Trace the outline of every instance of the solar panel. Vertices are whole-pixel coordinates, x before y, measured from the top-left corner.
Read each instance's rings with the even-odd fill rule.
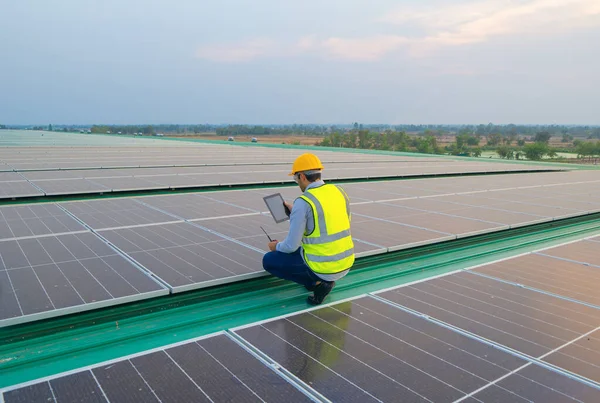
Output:
[[[560,254],[561,250],[555,252],[551,249],[538,254],[528,255],[512,260],[485,266],[475,270],[475,272],[518,283],[541,290],[588,303],[600,307],[600,297],[597,292],[600,282],[600,270],[596,267],[587,267],[581,263],[568,261],[551,257],[555,254]]]
[[[500,210],[474,207],[467,208],[449,211],[447,213],[453,216],[489,222],[493,222],[509,226],[512,228],[520,226],[534,224],[552,220],[552,218],[543,216],[514,212],[508,210],[504,211]]]
[[[424,212],[414,209],[409,209],[398,205],[382,203],[365,203],[367,204],[352,205],[351,208],[352,214],[382,219],[387,219],[393,217],[416,215],[420,215]]]
[[[43,143],[36,142],[36,147],[14,147],[0,148],[0,157],[14,168],[21,169],[59,169],[78,167],[120,167],[141,166],[145,167],[218,164],[222,165],[243,164],[288,164],[304,151],[295,149],[246,147],[188,142],[154,141],[147,139],[136,139],[129,143],[113,144],[107,147],[94,143],[94,147],[69,146],[69,141],[62,143],[53,143],[54,147],[43,147]],[[428,156],[384,155],[351,152],[320,150],[319,154],[324,163],[349,162],[411,162],[415,163],[436,162],[447,164],[456,162],[447,158]],[[111,142],[121,140],[112,137]],[[509,165],[505,165],[509,169],[513,168]]]
[[[332,401],[453,401],[481,396],[497,396],[506,393],[511,396],[510,402],[525,396],[534,401],[546,401],[575,396],[594,402],[600,395],[600,390],[534,364],[528,361],[412,314],[370,297],[363,297],[351,301],[235,330],[236,334],[294,375]]]
[[[24,180],[22,181],[6,182],[2,182],[0,189],[0,199],[10,199],[26,197],[38,196],[42,196],[45,194],[29,182]]]
[[[245,216],[202,221],[200,224],[209,229],[216,231],[229,237],[253,244],[253,239],[258,239],[261,245],[265,245],[268,240],[260,228],[261,226],[268,232],[272,239],[283,240],[287,234],[289,227],[289,222],[285,222],[277,225],[270,214],[257,214],[255,215]]]
[[[16,238],[52,234],[57,234],[78,231],[86,231],[84,227],[55,204],[37,204],[33,205],[12,206],[0,207],[0,239]]]
[[[554,401],[570,401],[593,402],[600,398],[598,390],[594,388],[580,383],[566,376],[535,365],[529,365],[519,371],[472,395],[473,402],[480,401],[484,402],[533,401],[547,402]]]
[[[24,178],[21,174],[14,172],[2,172],[0,171],[0,183],[4,184],[8,182],[19,182],[24,180]],[[0,165],[0,169],[2,168],[2,165]]]
[[[570,344],[547,356],[544,361],[585,377],[600,384],[600,371],[598,367],[600,360],[600,329],[590,333],[585,337]]]
[[[432,198],[415,198],[393,201],[383,202],[387,205],[393,205],[407,208],[408,209],[414,209],[417,214],[420,211],[431,212],[448,213],[466,208],[465,204],[459,204],[452,202],[446,197],[442,198],[440,197]]]
[[[600,255],[597,243],[592,240],[585,240],[583,241],[574,243],[549,249],[539,253],[546,255],[571,261],[581,263],[587,266],[594,266],[600,268]]]
[[[86,179],[89,181],[107,188],[114,192],[121,191],[144,190],[168,189],[171,188],[167,185],[156,182],[147,177],[142,178],[134,177],[113,177],[111,178],[100,178]]]
[[[255,210],[225,202],[219,200],[219,193],[193,194],[145,197],[138,200],[145,204],[176,215],[185,219],[191,220],[232,216],[238,215],[257,214],[265,208],[264,203],[257,193],[236,192],[226,192],[229,193],[239,193],[242,198],[250,199],[253,197],[254,201],[253,205],[260,206],[262,210]]]
[[[564,208],[566,205],[569,208],[581,211],[586,211],[590,212],[598,209],[600,203],[595,198],[591,200],[578,200],[578,196],[574,195],[561,195],[555,193],[554,195],[546,194],[542,197],[535,199],[535,201],[528,201],[528,202],[545,206],[559,207]]]
[[[291,201],[300,194],[299,190],[294,189],[293,196],[286,187],[274,190],[268,189],[248,190],[238,191],[216,192],[205,193],[204,196],[210,200],[232,205],[255,212],[266,212],[267,210],[263,197],[272,194],[276,192],[281,193],[283,197]]]
[[[90,401],[107,402],[123,401],[140,402],[179,401],[183,402],[236,401],[291,401],[296,402],[311,401],[303,394],[274,371],[263,364],[226,336],[221,334],[103,364],[82,371],[6,391],[3,395],[5,403],[13,403],[22,402],[33,403],[52,401]]]
[[[269,161],[264,161],[255,155],[242,156],[240,160],[244,165],[236,166],[236,159],[221,161],[222,166],[208,166],[174,167],[178,164],[185,164],[180,155],[164,156],[156,155],[157,160],[149,160],[137,161],[128,157],[119,162],[92,156],[88,159],[81,157],[53,157],[59,150],[44,154],[45,162],[42,163],[32,156],[31,162],[16,161],[12,163],[15,169],[29,169],[22,174],[47,194],[52,195],[121,191],[213,186],[292,182],[288,176],[289,166],[296,154],[290,154],[290,159],[267,165],[260,165]],[[409,159],[410,162],[398,162],[393,158],[386,162],[377,162],[377,157],[368,164],[356,163],[360,160],[359,153],[347,158],[342,154],[331,153],[334,161],[342,155],[341,162],[329,164],[325,175],[330,179],[371,178],[394,176],[418,176],[426,174],[441,174],[475,172],[506,172],[515,168],[509,164],[475,163],[465,161],[418,159]],[[171,168],[156,168],[156,164],[161,165],[161,158],[171,159]],[[201,156],[197,156],[189,163],[198,164]],[[267,154],[277,153],[273,150],[268,150]],[[261,162],[255,164],[257,157]],[[323,156],[330,155],[324,151]],[[541,169],[534,166],[533,170]],[[326,158],[323,163],[328,164]]]
[[[596,401],[600,392],[600,373],[597,368],[600,334],[600,301],[596,296],[600,276],[594,268],[561,256],[585,251],[593,241],[585,240],[487,265],[459,274],[453,274],[377,294],[389,301],[407,308],[434,321],[440,321],[490,341],[502,348],[509,348],[533,358],[533,362],[545,362],[555,367],[550,372],[535,365],[530,365],[472,395],[476,399],[501,401],[509,397],[507,392],[518,391],[518,395],[526,399],[547,401],[556,398],[556,393],[562,394],[564,398],[574,398],[583,401]],[[575,378],[584,380],[589,385],[596,385],[594,389],[582,388],[576,384],[571,384],[560,374],[565,372],[570,377],[575,373]]]
[[[459,237],[469,236],[489,232],[505,229],[509,229],[508,225],[480,220],[470,219],[454,216],[449,214],[431,213],[422,213],[424,214],[389,218],[389,221],[410,225],[433,231],[445,232],[449,232]]]
[[[457,238],[453,234],[427,230],[427,229],[385,221],[373,220],[374,221],[353,222],[351,226],[351,230],[354,237],[358,239],[373,243],[387,248],[391,251],[412,247],[435,242],[440,242]]]
[[[4,326],[74,312],[166,294],[167,290],[129,262],[92,233],[86,232],[62,235],[0,241],[0,326]]]
[[[119,227],[182,221],[172,216],[146,206],[135,199],[125,198],[119,199],[110,199],[61,203],[62,208],[63,207],[80,220],[93,229],[117,228]]]
[[[88,175],[90,171],[88,170],[63,170],[59,171],[51,170],[43,170],[39,171],[25,171],[20,173],[22,177],[26,178],[31,181],[43,180],[62,179],[84,179],[86,175]]]
[[[126,253],[167,284],[175,292],[204,287],[264,275],[262,268],[262,252],[238,242],[231,241],[188,223],[169,224],[137,227],[99,232],[115,246]]]
[[[555,217],[567,217],[577,215],[587,214],[587,211],[582,211],[565,207],[554,207],[537,204],[532,204],[524,202],[507,202],[502,205],[502,209],[512,211],[536,215]],[[568,203],[564,204],[568,206]]]
[[[344,188],[351,199],[356,197],[369,200],[377,200],[398,199],[436,195],[443,194],[444,192],[435,191],[404,185],[390,181],[383,182],[371,182],[356,184],[344,185]]]
[[[464,192],[466,193],[429,195],[425,197],[412,197],[399,193],[396,199],[387,189],[387,183],[392,189],[397,185],[393,182],[384,182],[371,184],[345,185],[346,189],[352,197],[357,188],[364,192],[369,191],[369,197],[377,203],[353,205],[353,212],[357,215],[385,220],[424,229],[435,231],[448,232],[460,237],[512,228],[600,211],[600,203],[587,204],[577,210],[568,199],[556,200],[550,205],[545,204],[545,198],[523,196],[526,189],[521,191],[507,190],[494,190],[494,178],[479,179],[481,188],[486,186],[492,191]],[[412,181],[413,187],[428,186],[428,180]],[[464,178],[456,178],[455,191],[461,191],[460,184]],[[566,184],[560,183],[559,186],[551,186],[554,191],[559,192]],[[589,183],[581,183],[580,188],[589,187]],[[394,217],[395,208],[390,206],[397,206],[397,213]]]
[[[153,177],[153,181],[169,186],[172,189],[192,188],[201,187],[211,187],[220,185],[218,178],[212,175],[171,175],[167,176],[161,176]]]
[[[100,168],[102,169],[91,169],[71,171],[64,171],[65,173],[69,173],[73,172],[78,173],[84,178],[91,179],[104,179],[115,178],[132,177],[142,173],[146,176],[153,177],[151,176],[169,175],[174,174],[174,168],[170,167],[164,168],[153,168],[149,167],[142,169],[136,166],[136,167],[112,169]],[[25,172],[24,176],[30,176],[37,172]]]
[[[593,316],[583,323],[577,323],[569,318],[555,313],[560,306],[564,310],[585,313],[590,312],[590,308],[525,289],[505,287],[493,280],[467,273],[461,273],[382,293],[381,297],[478,335],[533,357],[540,357],[600,325],[600,311],[591,313]]]
[[[110,192],[112,189],[85,179],[52,179],[50,180],[43,180],[31,181],[31,183],[42,190],[48,196],[70,194],[97,193]]]

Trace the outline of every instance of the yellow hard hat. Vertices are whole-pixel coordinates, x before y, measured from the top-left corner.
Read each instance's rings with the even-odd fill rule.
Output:
[[[298,172],[314,170],[320,170],[324,169],[324,168],[320,160],[316,155],[310,153],[306,153],[301,155],[295,160],[293,164],[292,171],[288,176],[292,176]]]

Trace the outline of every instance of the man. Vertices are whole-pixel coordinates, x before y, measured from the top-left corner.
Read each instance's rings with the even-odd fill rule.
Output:
[[[280,278],[293,281],[304,286],[307,290],[315,292],[307,299],[312,306],[321,304],[334,287],[335,282],[347,274],[355,259],[354,247],[350,232],[349,198],[342,189],[330,184],[325,184],[321,178],[322,164],[315,154],[306,153],[295,159],[291,174],[303,193],[293,204],[285,203],[290,211],[290,228],[287,237],[281,242],[274,240],[268,244],[270,252],[263,257],[263,266],[266,271]]]

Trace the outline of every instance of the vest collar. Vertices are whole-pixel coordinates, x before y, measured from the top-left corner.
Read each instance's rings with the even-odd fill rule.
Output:
[[[317,181],[310,183],[305,190],[305,192],[310,189],[315,188],[317,188],[324,185],[326,183],[322,180],[317,180]]]

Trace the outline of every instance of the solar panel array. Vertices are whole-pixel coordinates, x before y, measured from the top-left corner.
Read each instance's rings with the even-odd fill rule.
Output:
[[[184,188],[291,182],[288,176],[291,161],[307,150],[294,148],[261,147],[223,143],[205,143],[142,138],[134,139],[121,137],[51,133],[20,132],[20,136],[26,144],[29,139],[35,147],[3,146],[19,143],[19,135],[3,132],[4,141],[0,139],[0,199],[81,194],[95,194],[126,191],[179,189]],[[317,152],[327,168],[327,178],[333,179],[372,178],[391,176],[412,176],[463,173],[530,171],[557,169],[546,165],[519,164],[455,159],[447,157],[370,153],[347,150],[333,151],[324,149]],[[51,140],[58,139],[57,145],[44,145]]]
[[[2,391],[5,402],[73,401],[84,398],[100,401],[230,401],[248,399],[267,401],[401,401],[470,402],[567,401],[596,402],[600,400],[600,373],[597,366],[600,336],[600,306],[585,299],[594,298],[600,285],[600,276],[589,266],[599,263],[597,254],[590,255],[594,263],[572,260],[569,256],[593,249],[600,241],[598,237],[467,270],[358,297],[350,300],[239,328],[105,363],[71,373],[12,387]],[[521,284],[514,281],[514,273],[528,275],[529,283]],[[572,290],[560,289],[565,283],[571,283]],[[542,273],[537,267],[549,268],[549,273]],[[567,278],[587,281],[566,282]]]
[[[600,334],[600,300],[596,292],[600,286],[600,258],[597,252],[600,236],[536,252],[519,257],[490,264],[467,271],[382,293],[379,296],[401,306],[418,312],[436,320],[474,334],[513,351],[589,380],[591,384],[600,387],[600,373],[598,369]]]
[[[600,401],[600,314],[599,237],[546,250],[297,314],[224,332],[0,391],[0,402],[68,401],[304,401],[589,401]],[[280,191],[288,201],[300,195],[297,187],[278,188],[194,193],[0,207],[0,327],[265,275],[261,262],[268,245],[261,226],[276,240],[285,238],[289,224],[274,224],[261,198]],[[351,198],[352,234],[358,256],[365,256],[559,219],[600,212],[600,178],[594,170],[355,183],[342,185]],[[288,182],[289,163],[303,150],[252,147],[113,137],[30,133],[24,139],[37,147],[0,147],[0,199],[35,196]],[[537,171],[548,166],[423,157],[326,151],[318,153],[326,165],[326,179],[366,178],[482,172]],[[0,139],[0,146],[19,142],[11,134]]]
[[[96,147],[100,148],[105,147],[125,146],[134,147],[165,147],[165,140],[145,136],[139,137],[112,135],[90,135],[78,133],[74,133],[25,130],[0,130],[0,147],[31,147],[42,148],[46,147],[50,148],[69,147]],[[178,146],[185,147],[186,142],[174,142],[168,146],[174,147]]]
[[[229,166],[234,165],[289,164],[306,149],[246,146],[227,144],[183,142],[159,140],[154,146],[140,146],[118,145],[106,147],[0,147],[0,160],[6,164],[5,170],[25,171],[40,170],[111,168],[174,167],[189,166],[206,166],[214,165]],[[419,156],[410,155],[365,153],[346,151],[331,151],[325,149],[317,151],[323,163],[354,162],[392,162],[447,161],[447,158],[427,155]]]
[[[477,401],[562,401],[570,398],[592,402],[600,397],[600,389],[571,378],[564,373],[545,368],[522,356],[515,355],[489,344],[438,324],[376,298],[368,296],[340,304],[237,330],[239,336],[331,401],[415,401],[448,402],[471,399]]]
[[[275,225],[262,200],[264,195],[281,192],[288,201],[300,195],[298,188],[227,191],[0,207],[0,247],[2,258],[0,285],[6,291],[3,297],[13,305],[36,305],[35,309],[0,308],[0,326],[62,314],[64,309],[89,309],[105,303],[118,303],[119,298],[144,298],[167,292],[178,292],[265,275],[260,261],[267,250],[267,240],[260,227],[265,228],[272,238],[282,240],[287,234],[288,224]],[[594,172],[582,171],[567,173],[524,174],[515,176],[471,177],[347,184],[343,187],[351,197],[352,233],[358,256],[365,256],[505,229],[600,211],[600,194]],[[123,282],[119,278],[135,272],[144,286],[124,294],[101,291],[102,297],[85,298],[85,287],[108,287],[95,273],[81,274],[86,279],[74,281],[75,272],[63,268],[86,267],[88,261],[102,266],[102,273],[109,273],[111,281]],[[54,303],[51,292],[62,287],[69,289],[72,295],[66,302]],[[101,253],[78,255],[82,238],[89,244],[84,250],[102,249]],[[61,285],[40,277],[47,272],[60,273]],[[32,280],[31,284],[19,278],[24,272]],[[47,296],[41,299],[40,289]]]
[[[288,175],[290,169],[289,164],[276,164],[272,165],[202,166],[158,168],[83,169],[67,170],[47,170],[8,172],[0,172],[0,199],[12,199],[35,196],[46,196],[148,190],[161,190],[253,184],[284,183],[293,181]],[[385,177],[410,177],[428,175],[440,175],[491,172],[534,171],[548,167],[496,163],[455,161],[451,160],[440,161],[415,159],[415,162],[381,162],[361,163],[357,162],[328,164],[326,171],[327,178],[331,180],[380,178]]]
[[[168,290],[91,232],[74,232],[68,234],[18,238],[0,241],[0,327],[60,315],[138,300],[167,294]]]
[[[4,393],[5,403],[22,402],[73,402],[77,401],[116,402],[120,401],[143,402],[168,402],[255,401],[310,401],[307,397],[226,336],[219,335],[202,339],[193,342],[107,364],[82,372]]]

